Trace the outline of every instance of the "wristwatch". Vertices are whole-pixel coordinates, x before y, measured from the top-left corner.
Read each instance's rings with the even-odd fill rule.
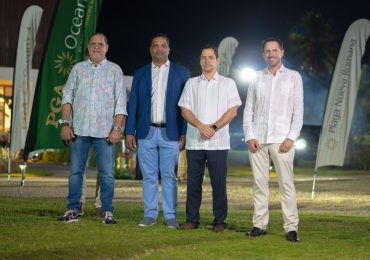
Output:
[[[214,124],[210,127],[212,127],[214,131],[217,131],[218,128],[216,124]]]
[[[59,119],[58,122],[62,127],[65,126],[70,126],[70,122],[67,120],[63,119]]]

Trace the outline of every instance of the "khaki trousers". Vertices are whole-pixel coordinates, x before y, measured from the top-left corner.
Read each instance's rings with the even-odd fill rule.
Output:
[[[268,144],[260,146],[262,147],[255,153],[248,152],[253,174],[253,201],[254,205],[253,226],[263,229],[267,229],[269,218],[268,203],[269,205],[269,189],[268,185],[269,179],[270,157],[271,158],[277,173],[281,202],[282,214],[283,212],[284,225],[283,225],[285,232],[293,231],[297,231],[299,222],[294,181],[293,163],[295,151],[294,146],[289,152],[285,153],[278,152],[280,144]]]
[[[95,200],[94,202],[95,208],[101,208],[102,206],[102,204],[100,198],[100,185],[99,172],[97,175],[96,185],[95,196]],[[83,177],[83,184],[81,198],[80,202],[84,204],[85,204],[86,200],[87,183],[86,182],[86,172]]]

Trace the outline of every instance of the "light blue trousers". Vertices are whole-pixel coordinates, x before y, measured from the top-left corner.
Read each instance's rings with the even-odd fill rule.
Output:
[[[143,176],[143,189],[144,211],[144,217],[148,217],[156,219],[158,215],[158,174],[161,173],[162,193],[162,204],[164,216],[166,220],[170,219],[177,218],[177,178],[175,172],[175,167],[177,163],[179,154],[179,146],[178,141],[172,141],[168,139],[165,128],[157,128],[151,126],[148,136],[144,139],[138,139],[138,157],[140,166]]]

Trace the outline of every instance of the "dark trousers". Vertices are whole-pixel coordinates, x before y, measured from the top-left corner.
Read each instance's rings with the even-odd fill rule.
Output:
[[[187,150],[186,152],[188,168],[187,169],[187,189],[186,212],[186,221],[198,227],[200,223],[200,217],[199,213],[202,197],[202,186],[206,161],[207,163],[212,187],[213,209],[214,218],[213,225],[223,224],[226,228],[225,220],[227,216],[227,199],[226,186],[227,166],[228,150]]]

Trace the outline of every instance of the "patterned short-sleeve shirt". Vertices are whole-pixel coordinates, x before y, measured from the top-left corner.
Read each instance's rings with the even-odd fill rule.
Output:
[[[72,105],[72,124],[75,134],[82,136],[89,136],[99,138],[107,137],[111,131],[114,124],[114,117],[120,114],[127,115],[126,105],[127,99],[126,88],[123,79],[123,74],[121,68],[116,64],[105,59],[97,65],[94,65],[90,59],[79,63],[74,66],[69,76],[68,80],[63,89],[63,97],[62,104],[69,103]]]

